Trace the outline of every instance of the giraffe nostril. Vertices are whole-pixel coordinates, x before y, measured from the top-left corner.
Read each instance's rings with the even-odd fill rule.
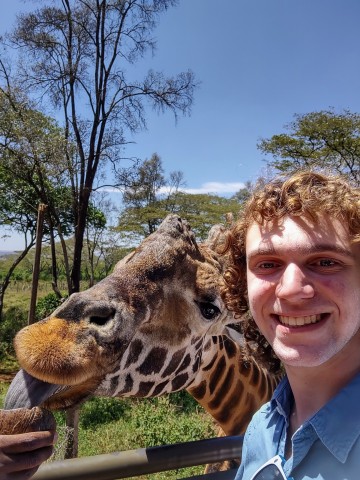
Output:
[[[112,309],[110,313],[108,312],[107,312],[103,314],[91,315],[89,318],[89,322],[90,324],[94,324],[99,326],[103,326],[107,324],[108,322],[114,318],[115,314],[115,309]]]

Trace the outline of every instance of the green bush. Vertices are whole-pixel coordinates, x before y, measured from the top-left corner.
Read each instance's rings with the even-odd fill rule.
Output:
[[[80,424],[84,429],[93,428],[99,425],[118,420],[124,416],[130,407],[129,402],[123,399],[97,397],[93,397],[84,404],[81,409]]]
[[[64,300],[59,298],[55,293],[50,293],[38,300],[36,307],[35,316],[36,320],[40,320],[50,315]]]
[[[130,422],[134,435],[133,439],[135,443],[144,447],[149,446],[160,445],[187,441],[214,436],[214,430],[213,423],[210,418],[207,422],[203,415],[197,412],[191,413],[185,413],[182,408],[171,402],[171,395],[152,399],[149,399],[148,402],[140,401],[135,409],[132,410]]]
[[[201,410],[201,408],[194,398],[188,394],[186,390],[181,391],[172,393],[169,396],[169,402],[180,408],[183,413],[199,413]]]
[[[2,358],[7,354],[14,355],[13,340],[17,332],[25,326],[27,325],[27,312],[19,307],[14,306],[7,309],[3,314],[3,318],[0,324],[0,358]]]

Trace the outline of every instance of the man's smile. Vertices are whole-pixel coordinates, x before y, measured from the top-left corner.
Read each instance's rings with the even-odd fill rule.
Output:
[[[280,323],[284,325],[293,327],[296,326],[301,326],[318,323],[322,318],[322,314],[316,314],[318,315],[296,316],[289,316],[277,315],[277,317]]]

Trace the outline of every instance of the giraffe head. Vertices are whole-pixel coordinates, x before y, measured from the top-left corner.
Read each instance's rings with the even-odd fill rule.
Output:
[[[40,403],[48,408],[66,408],[76,404],[93,394],[107,396],[155,396],[185,388],[191,383],[201,364],[202,346],[211,336],[223,335],[234,321],[232,313],[227,311],[219,293],[225,260],[216,250],[222,234],[211,232],[208,243],[198,245],[188,223],[171,214],[163,222],[157,231],[143,241],[137,249],[118,263],[113,273],[93,287],[83,292],[74,294],[47,318],[23,329],[16,335],[15,346],[18,360],[23,370],[14,381],[8,395],[11,409],[16,395],[16,406],[33,406]],[[26,392],[27,400],[21,399],[17,393],[22,390]]]

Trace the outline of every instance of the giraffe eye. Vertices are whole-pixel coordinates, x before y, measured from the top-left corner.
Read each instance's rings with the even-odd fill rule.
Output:
[[[196,302],[198,306],[203,317],[208,320],[211,320],[215,318],[220,314],[220,310],[217,306],[212,303],[208,302]]]

